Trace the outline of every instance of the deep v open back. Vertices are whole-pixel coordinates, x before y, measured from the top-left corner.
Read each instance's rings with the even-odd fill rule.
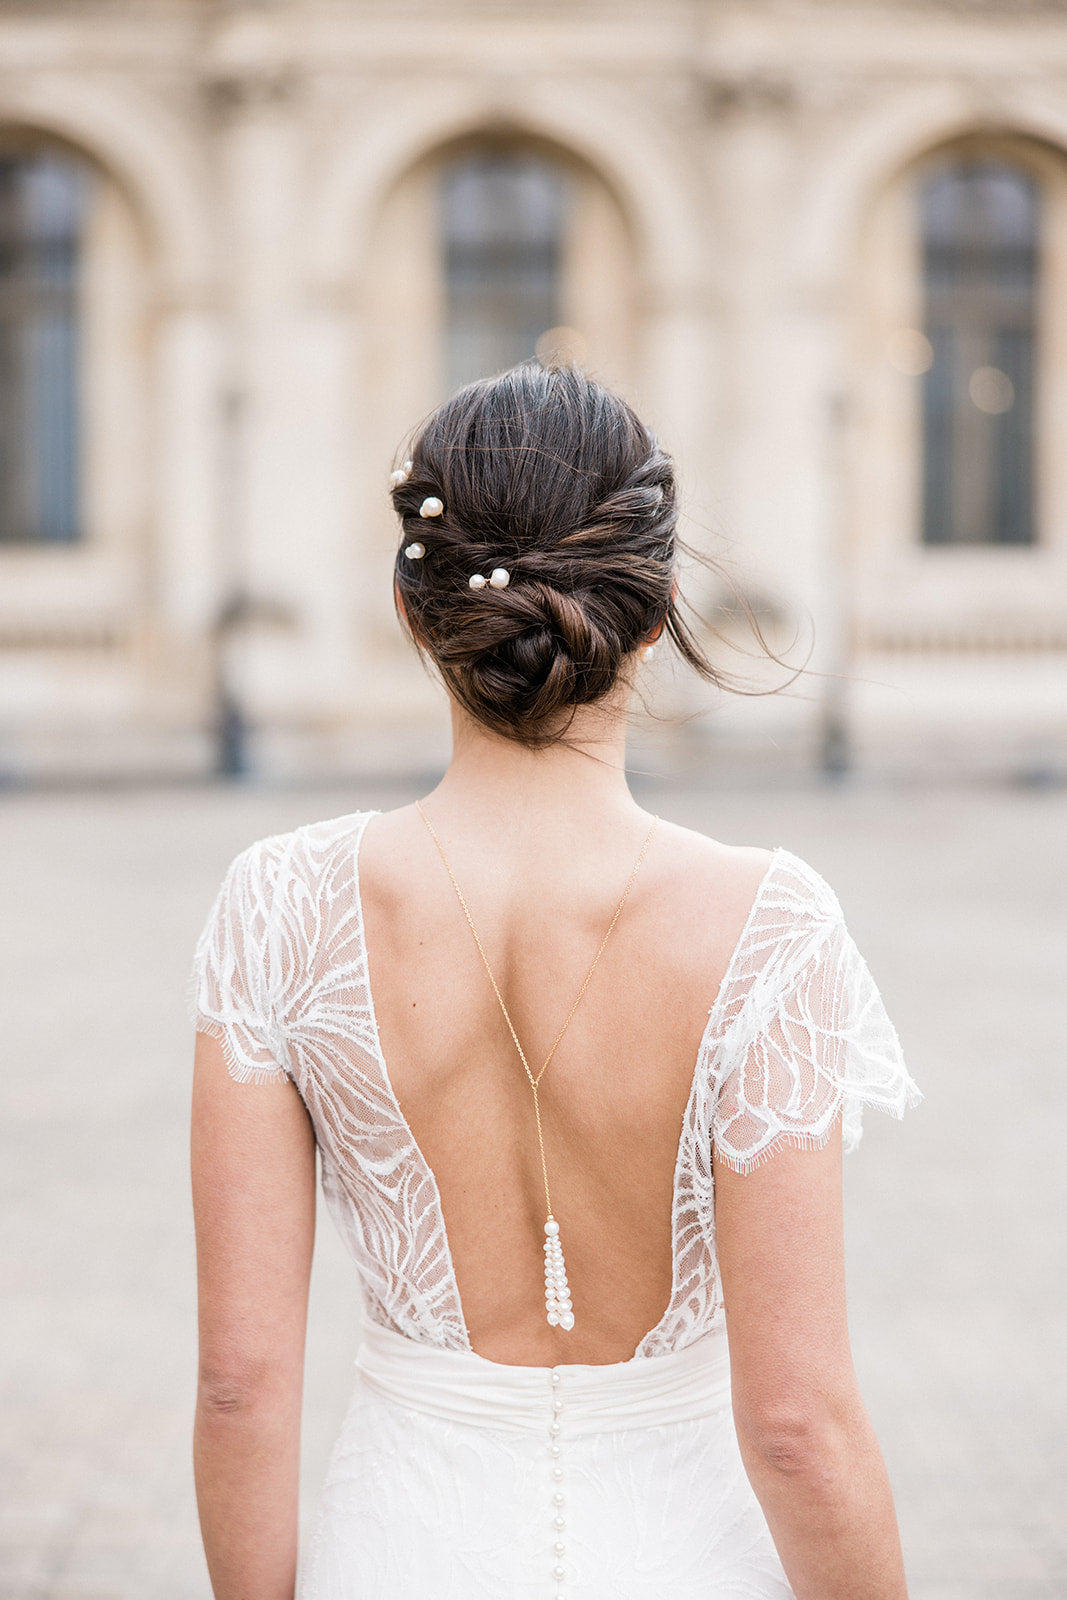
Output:
[[[610,1519],[603,1509],[604,1492],[623,1493],[612,1474],[667,1474],[645,1424],[635,1420],[637,1454],[597,1469],[599,1511],[587,1512],[585,1577],[575,1570],[573,1536],[559,1566],[525,1570],[537,1539],[550,1533],[528,1508],[512,1455],[485,1460],[467,1483],[455,1465],[457,1450],[472,1462],[471,1436],[457,1437],[466,1404],[479,1443],[515,1432],[525,1388],[543,1369],[493,1368],[471,1352],[435,1178],[412,1135],[390,1083],[371,995],[358,866],[359,841],[371,813],[358,813],[258,842],[235,859],[224,881],[197,948],[194,985],[197,1027],[220,1038],[231,1073],[242,1082],[291,1077],[309,1110],[320,1152],[324,1195],[360,1276],[371,1333],[355,1410],[361,1441],[354,1445],[352,1416],[339,1444],[304,1594],[317,1600],[425,1595],[550,1597],[788,1595],[765,1530],[740,1469],[720,1377],[694,1376],[700,1394],[718,1393],[712,1442],[708,1417],[658,1421],[659,1430],[702,1426],[699,1451],[729,1465],[733,1525],[755,1528],[740,1540],[756,1565],[715,1568],[703,1510],[697,1545],[674,1528],[672,1567],[633,1553],[633,1518],[616,1498]],[[639,1341],[631,1361],[604,1370],[603,1383],[642,1366],[677,1397],[679,1377],[712,1350],[721,1369],[723,1313],[715,1251],[712,1155],[744,1172],[785,1144],[819,1145],[841,1117],[846,1149],[858,1142],[864,1104],[899,1114],[917,1097],[877,990],[845,926],[837,898],[816,872],[786,850],[774,851],[702,1031],[677,1153],[672,1202],[672,1289],[664,1315]],[[494,1432],[473,1392],[484,1382],[508,1383],[515,1373],[511,1421]],[[442,1471],[464,1499],[464,1547],[440,1533]],[[519,1521],[473,1549],[471,1527],[492,1503],[502,1518],[513,1503]],[[458,1418],[409,1399],[415,1393],[460,1395]],[[421,1354],[445,1361],[436,1381],[424,1360],[417,1378],[409,1364]],[[408,1392],[405,1429],[396,1433],[399,1391]],[[409,1456],[419,1438],[420,1465],[397,1466],[396,1451]],[[604,1399],[590,1389],[585,1402],[595,1416]],[[557,1375],[601,1370],[562,1367]],[[392,1470],[401,1474],[381,1501]]]

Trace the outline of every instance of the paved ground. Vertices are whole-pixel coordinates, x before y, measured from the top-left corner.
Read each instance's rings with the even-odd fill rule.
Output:
[[[732,840],[789,845],[833,880],[893,1012],[928,1100],[903,1127],[876,1118],[849,1169],[852,1323],[859,1367],[896,1487],[914,1600],[1050,1600],[1067,1595],[1067,1296],[1063,1242],[1067,1097],[1063,1021],[1067,943],[1067,793],[804,788],[703,792],[658,786],[656,808]],[[378,785],[358,793],[233,790],[10,795],[0,800],[3,1105],[0,1157],[3,1310],[0,1316],[0,1600],[205,1600],[208,1592],[196,1531],[187,1446],[194,1364],[191,1233],[184,1162],[190,1038],[181,997],[191,945],[227,859],[249,839],[318,816],[396,800]],[[335,1238],[324,1230],[314,1286],[306,1454],[309,1505],[346,1395],[357,1315],[353,1289]]]

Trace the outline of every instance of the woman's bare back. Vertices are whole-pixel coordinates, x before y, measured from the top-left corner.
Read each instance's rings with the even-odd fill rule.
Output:
[[[669,1304],[672,1279],[671,1206],[679,1139],[701,1037],[714,999],[770,859],[763,850],[731,848],[662,821],[590,985],[540,1085],[552,1208],[561,1225],[576,1320],[570,1333],[548,1327],[544,1313],[541,1248],[545,1207],[531,1090],[447,873],[417,810],[408,808],[373,818],[360,845],[359,870],[370,978],[383,1053],[396,1097],[437,1183],[471,1347],[491,1360],[521,1365],[627,1360]],[[480,829],[435,807],[428,803],[510,1014],[534,1072],[544,1061],[614,913],[651,820],[634,805],[625,816],[551,835],[512,828]]]

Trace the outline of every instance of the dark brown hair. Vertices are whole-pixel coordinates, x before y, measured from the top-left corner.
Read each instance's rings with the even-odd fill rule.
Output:
[[[432,414],[412,442],[410,474],[391,496],[404,528],[394,574],[397,603],[418,647],[434,662],[450,692],[483,726],[531,748],[544,747],[564,738],[577,708],[607,695],[639,644],[662,628],[685,660],[711,682],[721,681],[679,615],[674,592],[677,510],[672,462],[626,402],[575,368],[527,364],[463,389]],[[469,577],[501,566],[511,574],[508,587],[471,589]],[[431,495],[443,501],[443,515],[422,519],[419,507]],[[423,559],[410,559],[403,551],[415,541],[426,548]]]

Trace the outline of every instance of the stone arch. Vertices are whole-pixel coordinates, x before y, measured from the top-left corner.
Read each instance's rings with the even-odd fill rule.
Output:
[[[971,136],[1025,138],[1067,151],[1067,115],[1059,105],[1040,107],[1027,97],[1000,95],[993,103],[969,90],[948,86],[935,86],[897,97],[850,130],[843,138],[839,129],[831,147],[810,163],[814,182],[801,199],[798,216],[796,266],[798,287],[807,295],[834,294],[851,267],[862,225],[873,197],[889,182],[939,148]]]
[[[130,89],[101,88],[73,75],[29,75],[23,80],[7,79],[0,88],[0,125],[63,141],[99,166],[122,189],[147,238],[161,291],[171,295],[191,294],[205,289],[212,273],[212,228],[197,159],[182,125],[146,104],[142,95]]]
[[[515,84],[504,90],[488,88],[472,108],[469,85],[438,85],[431,94],[389,96],[387,111],[380,102],[364,103],[338,135],[310,204],[308,235],[308,263],[311,280],[324,294],[341,293],[359,272],[375,214],[390,189],[403,174],[440,151],[466,139],[489,136],[540,142],[587,166],[612,192],[633,233],[638,267],[649,284],[664,293],[689,289],[700,282],[704,273],[698,222],[699,196],[687,192],[685,150],[668,148],[661,132],[648,125],[605,90],[591,92],[579,103],[573,96],[554,96],[548,84]],[[374,140],[367,139],[368,123],[374,125]]]
[[[1024,649],[1030,639],[1064,626],[1056,599],[1067,570],[1067,471],[1061,465],[1053,429],[1067,378],[1056,355],[1067,336],[1067,317],[1061,311],[1067,264],[1062,244],[1067,220],[1067,118],[1061,109],[1001,89],[994,95],[941,87],[901,98],[869,119],[851,149],[845,150],[805,216],[804,287],[815,304],[846,333],[839,347],[848,366],[844,386],[856,401],[845,447],[854,633],[861,649],[905,654],[919,647],[985,649],[992,638],[1011,639]],[[1047,180],[1044,197],[1058,219],[1048,226],[1049,255],[1044,262],[1040,336],[1043,355],[1037,364],[1034,425],[1037,543],[1005,547],[975,542],[963,562],[922,541],[924,441],[917,374],[895,363],[888,349],[893,330],[923,328],[923,289],[909,197],[912,183],[933,157],[968,148],[1002,153]],[[1011,562],[1012,582],[1003,583],[1005,559]]]

